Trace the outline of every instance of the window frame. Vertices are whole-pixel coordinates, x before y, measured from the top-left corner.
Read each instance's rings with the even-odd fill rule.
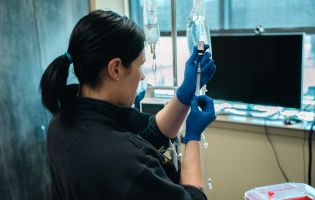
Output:
[[[232,25],[230,25],[231,21],[231,1],[233,0],[221,0],[217,3],[219,3],[219,24],[221,28],[213,30],[215,29],[210,30],[211,34],[219,35],[232,34],[249,33],[253,33],[255,27],[252,28],[254,29],[234,29],[228,28]],[[307,27],[303,27],[285,28],[266,28],[264,29],[266,33],[282,33],[291,32],[289,33],[296,32],[303,32],[307,34],[315,34],[315,26],[311,26]],[[138,25],[143,26],[143,16],[142,11],[140,8],[140,1],[137,1],[129,0],[129,10],[130,16]],[[171,36],[171,30],[169,31],[161,31],[160,34],[162,36]],[[177,35],[180,36],[186,36],[186,31],[177,31]]]

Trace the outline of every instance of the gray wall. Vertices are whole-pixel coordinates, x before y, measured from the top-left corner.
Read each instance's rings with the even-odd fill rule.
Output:
[[[0,200],[37,200],[50,199],[50,182],[45,153],[45,135],[50,116],[42,106],[39,91],[39,81],[44,70],[53,59],[66,51],[71,30],[80,17],[88,13],[88,0],[0,0]]]

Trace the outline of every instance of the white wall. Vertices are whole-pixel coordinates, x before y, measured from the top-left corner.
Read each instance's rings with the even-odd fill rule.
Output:
[[[90,4],[91,8],[90,10],[102,9],[103,10],[109,9],[114,11],[122,15],[130,16],[129,15],[129,7],[128,0],[90,0]]]

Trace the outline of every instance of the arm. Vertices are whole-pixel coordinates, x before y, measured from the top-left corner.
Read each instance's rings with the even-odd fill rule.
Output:
[[[182,164],[181,176],[180,180],[180,184],[185,185],[190,185],[194,186],[198,188],[202,188],[203,187],[202,178],[201,168],[200,149],[200,142],[198,141],[191,141],[186,144]]]
[[[215,113],[213,101],[210,97],[203,95],[198,97],[194,96],[191,105],[191,110],[187,118],[186,123],[186,133],[185,137],[183,141],[186,144],[183,158],[181,175],[180,182],[183,185],[189,185],[194,186],[201,189],[203,185],[202,180],[201,166],[200,151],[200,142],[201,135],[205,128],[216,118]],[[201,109],[203,110],[199,110],[198,105]]]
[[[156,121],[161,132],[169,138],[175,138],[180,128],[180,127],[184,120],[189,109],[189,106],[186,105],[180,102],[176,96],[174,96],[171,100],[162,110],[157,113],[156,117]]]
[[[185,71],[183,83],[179,87],[176,94],[168,105],[164,107],[161,111],[157,113],[156,118],[157,123],[159,128],[164,135],[169,138],[175,138],[180,127],[189,109],[190,103],[195,92],[196,87],[197,71],[197,66],[195,62],[198,57],[198,52],[196,46],[193,53],[187,61],[185,65]],[[207,51],[203,56],[200,63],[201,65],[201,80],[200,87],[206,84],[212,77],[215,71],[216,67],[212,60],[210,58],[211,54]],[[209,48],[209,46],[205,44],[205,49]]]
[[[143,138],[150,143],[157,149],[160,149],[163,145],[166,149],[169,145],[169,138],[164,135],[160,130],[157,124],[156,116],[148,113],[139,112],[138,110],[134,110],[130,113],[129,118],[129,120],[127,128],[128,131],[138,134]]]

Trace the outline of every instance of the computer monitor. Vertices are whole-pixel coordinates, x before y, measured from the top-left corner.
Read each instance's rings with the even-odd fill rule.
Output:
[[[206,94],[212,98],[245,103],[252,104],[287,107],[300,109],[301,105],[302,89],[303,53],[303,34],[290,34],[254,35],[211,36],[212,46],[213,58],[217,68],[213,78],[207,84],[207,90]]]

